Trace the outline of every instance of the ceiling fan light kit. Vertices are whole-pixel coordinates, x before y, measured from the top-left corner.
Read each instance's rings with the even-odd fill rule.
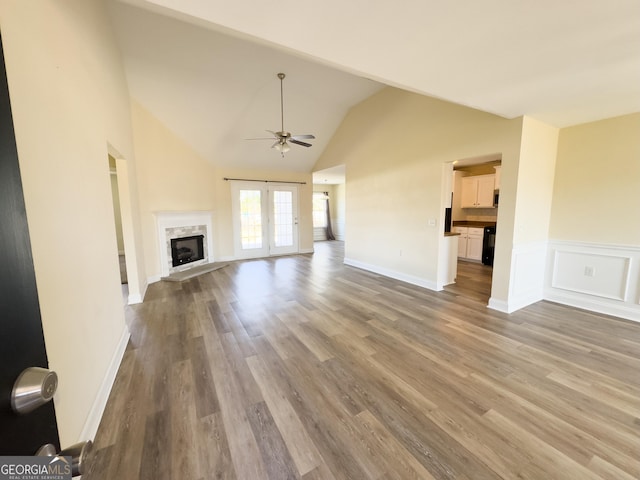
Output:
[[[283,96],[283,81],[286,75],[283,73],[278,73],[277,76],[280,80],[281,130],[276,132],[269,130],[265,130],[270,133],[271,133],[276,141],[271,147],[279,151],[284,158],[284,154],[290,150],[290,144],[294,144],[306,147],[311,147],[312,144],[302,141],[304,139],[315,139],[315,136],[311,134],[293,135],[284,129],[284,119]],[[249,139],[252,140],[260,140],[264,138]]]

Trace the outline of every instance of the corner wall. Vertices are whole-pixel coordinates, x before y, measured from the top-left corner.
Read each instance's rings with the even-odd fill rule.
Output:
[[[428,97],[388,87],[352,108],[314,167],[315,171],[346,164],[346,218],[347,222],[345,262],[436,290],[440,238],[443,234],[444,208],[442,186],[442,169],[445,162],[490,154],[502,154],[505,183],[511,181],[515,187],[502,193],[500,216],[508,229],[513,220],[508,217],[515,212],[503,206],[515,201],[515,188],[518,158],[520,153],[521,119],[508,120],[489,114]],[[495,271],[508,277],[510,266],[510,241],[508,254],[496,257]],[[430,220],[435,220],[435,226],[430,226]],[[506,289],[502,293],[505,299],[508,293]]]
[[[545,298],[565,304],[640,321],[640,223],[637,218],[640,202],[640,112],[575,126],[560,130],[550,229],[545,286]]]
[[[523,117],[521,143],[516,182],[508,183],[507,188],[515,183],[516,193],[514,206],[513,227],[509,230],[504,228],[501,211],[498,215],[498,227],[500,234],[496,248],[501,250],[502,255],[510,255],[511,275],[498,277],[494,282],[494,289],[489,304],[492,308],[507,312],[511,312],[543,299],[546,249],[551,211],[558,138],[558,129],[528,117]],[[501,298],[497,296],[497,292],[505,290],[509,293]],[[510,237],[511,246],[507,249],[503,248]],[[501,209],[503,205],[503,188],[501,188]],[[506,184],[503,175],[502,185]]]

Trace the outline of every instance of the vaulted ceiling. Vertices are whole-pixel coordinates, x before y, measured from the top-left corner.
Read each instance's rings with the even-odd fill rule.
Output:
[[[122,52],[131,95],[201,155],[219,165],[250,168],[310,171],[349,109],[387,84],[511,118],[525,114],[559,127],[640,111],[640,3],[636,0],[584,0],[580,2],[516,2],[509,0],[438,2],[427,0],[324,1],[320,3],[288,0],[275,2],[252,0],[111,0],[110,5],[114,26]],[[269,136],[264,130],[280,130],[280,84],[275,74],[284,71],[284,127],[293,133],[317,135],[311,148],[295,146],[282,158],[268,140],[250,141],[245,138]]]

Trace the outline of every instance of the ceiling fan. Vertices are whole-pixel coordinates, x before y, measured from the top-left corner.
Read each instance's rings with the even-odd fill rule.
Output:
[[[290,150],[290,143],[306,147],[311,147],[311,144],[301,140],[315,139],[315,136],[311,134],[293,135],[291,133],[284,130],[283,90],[283,81],[285,77],[285,73],[278,73],[277,76],[280,80],[281,114],[281,130],[276,132],[269,130],[265,130],[273,135],[273,137],[253,138],[248,140],[275,140],[275,143],[271,147],[279,151],[284,158],[284,154]]]

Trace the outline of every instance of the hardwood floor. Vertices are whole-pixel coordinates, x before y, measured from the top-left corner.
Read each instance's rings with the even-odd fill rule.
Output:
[[[343,265],[342,243],[324,242],[316,244],[316,254],[240,262],[181,283],[160,282],[150,286],[144,304],[128,308],[131,337],[101,424],[85,480],[106,479],[435,479],[627,480],[640,478],[640,324],[543,302],[509,315],[486,309],[486,302],[451,291],[433,292]]]
[[[456,283],[446,286],[445,290],[454,294],[464,299],[472,299],[487,305],[491,295],[492,267],[477,263],[458,259]]]

